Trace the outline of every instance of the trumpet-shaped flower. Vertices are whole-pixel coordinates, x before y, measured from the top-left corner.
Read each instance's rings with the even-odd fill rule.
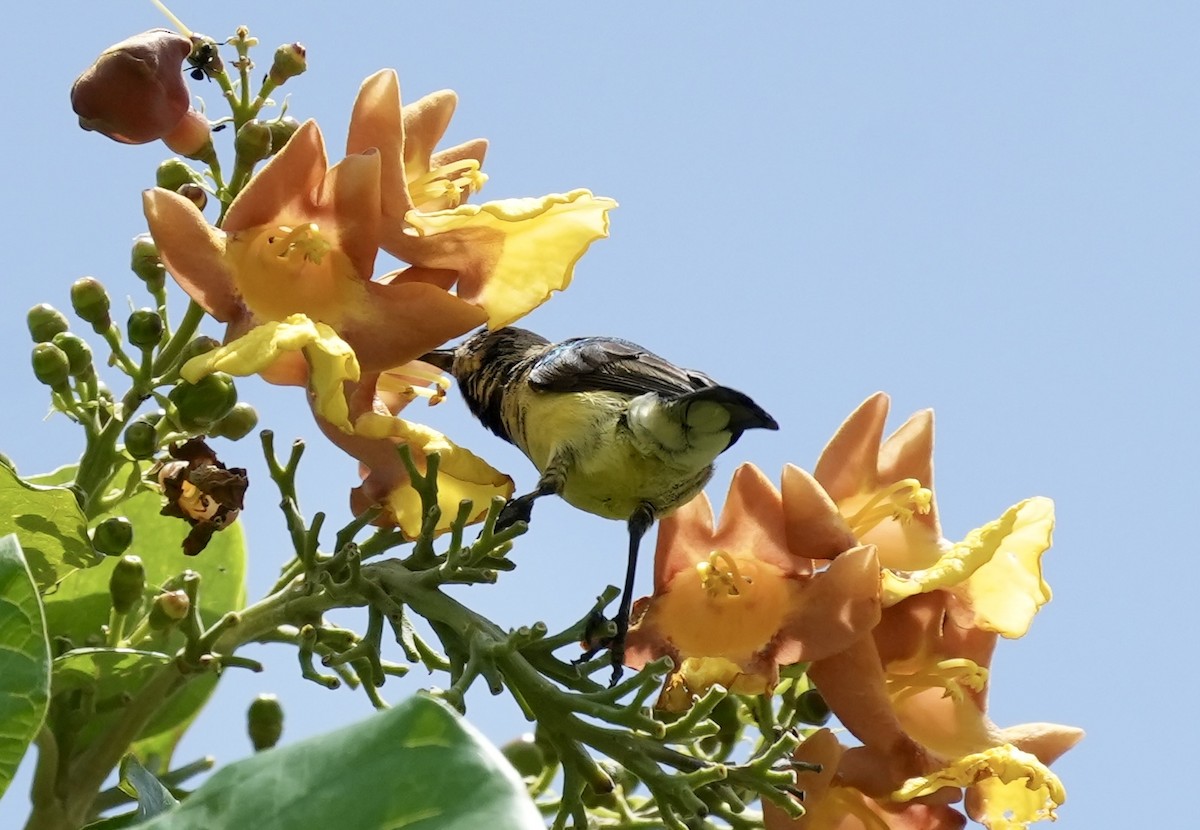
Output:
[[[843,552],[826,570],[814,573],[813,560],[789,553],[784,542],[782,505],[779,492],[754,465],[744,464],[735,472],[720,523],[715,528],[711,505],[704,494],[662,520],[655,559],[654,595],[638,601],[627,644],[626,663],[637,668],[665,653],[671,655],[677,667],[669,677],[660,706],[678,710],[716,683],[739,693],[769,693],[777,683],[779,666],[824,657],[847,647],[868,632],[878,620],[878,566],[873,548],[866,546]]]
[[[883,796],[876,798],[867,795],[847,780],[840,770],[847,751],[829,729],[821,729],[808,736],[796,750],[793,757],[797,764],[796,788],[804,793],[805,814],[799,819],[790,819],[777,806],[763,801],[765,830],[962,830],[967,818],[946,804],[927,804],[910,801],[895,801]],[[807,769],[807,765],[819,765],[819,771]]]

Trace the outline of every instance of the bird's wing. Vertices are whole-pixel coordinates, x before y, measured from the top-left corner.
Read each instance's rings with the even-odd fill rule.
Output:
[[[635,344],[621,339],[596,337],[585,337],[567,340],[555,345],[538,360],[530,374],[530,382],[533,388],[544,391],[565,392],[610,391],[637,396],[651,391],[671,398],[715,385],[715,381],[702,373],[681,368]]]

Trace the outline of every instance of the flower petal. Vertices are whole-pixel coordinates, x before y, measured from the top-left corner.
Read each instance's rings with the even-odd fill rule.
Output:
[[[786,665],[804,661],[820,660],[847,648],[874,628],[880,619],[879,584],[879,566],[874,547],[862,546],[837,557],[825,571],[813,575],[804,585],[783,626],[776,644],[778,664]]]
[[[280,151],[272,157],[252,178],[231,204],[221,227],[231,233],[265,225],[280,224],[297,224],[312,220],[313,195],[329,169],[323,138],[316,122],[310,119],[300,126]]]
[[[659,524],[654,565],[654,591],[656,595],[665,591],[674,577],[682,570],[693,567],[708,556],[713,549],[714,517],[711,503],[706,493],[702,493],[661,520]]]
[[[784,520],[781,494],[762,471],[753,464],[743,463],[735,470],[717,528],[713,537],[713,547],[728,550],[753,551],[754,558],[774,565],[785,573],[808,575],[812,572],[812,563],[808,558],[791,555],[785,543]]]
[[[875,489],[878,483],[878,461],[884,426],[890,404],[890,398],[883,392],[877,392],[861,404],[843,423],[823,450],[812,474],[835,502]]]
[[[572,279],[574,265],[594,240],[608,236],[607,212],[617,205],[612,199],[594,197],[588,190],[580,189],[564,194],[554,194],[539,198],[503,200],[430,213],[410,211],[405,218],[413,230],[406,233],[396,227],[386,235],[383,247],[395,256],[422,267],[454,269],[460,273],[458,296],[487,310],[490,329],[510,324],[547,300],[553,291],[566,289]]]
[[[403,217],[414,206],[409,196],[405,176],[405,139],[399,82],[395,70],[380,70],[365,80],[361,86],[353,107],[346,147],[347,155],[362,153],[374,147],[381,156],[381,201],[383,216]]]
[[[143,206],[149,229],[166,269],[186,293],[211,315],[221,322],[230,322],[246,315],[232,271],[225,260],[225,234],[209,224],[195,204],[183,196],[161,188],[154,188],[143,192]]]
[[[858,542],[832,500],[816,480],[801,468],[787,464],[782,475],[782,502],[788,546],[793,555],[813,559],[831,559],[856,546]]]

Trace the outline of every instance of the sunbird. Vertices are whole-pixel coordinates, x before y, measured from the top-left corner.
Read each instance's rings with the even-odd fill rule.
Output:
[[[455,348],[430,352],[420,359],[453,375],[472,414],[489,430],[522,450],[541,474],[533,491],[509,500],[496,521],[500,530],[518,521],[529,522],[535,500],[555,493],[577,508],[603,517],[627,521],[629,540],[627,571],[613,637],[591,647],[580,660],[589,659],[603,648],[609,648],[614,685],[622,674],[640,540],[654,522],[697,496],[713,473],[715,458],[735,443],[747,428],[778,429],[778,423],[746,394],[718,384],[704,373],[679,367],[627,339],[582,336],[555,343],[517,326],[478,332]]]

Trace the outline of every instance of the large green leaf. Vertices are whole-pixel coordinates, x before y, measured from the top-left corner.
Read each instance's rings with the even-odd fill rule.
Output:
[[[66,488],[40,486],[23,481],[11,467],[0,463],[0,535],[15,533],[19,537],[22,549],[39,591],[44,592],[69,574],[81,568],[90,568],[104,557],[94,550],[87,535],[87,521],[73,493]]]
[[[200,573],[200,616],[205,625],[213,623],[227,612],[244,607],[246,558],[244,536],[238,523],[214,535],[208,547],[196,557],[186,557],[179,546],[190,529],[184,521],[159,515],[163,499],[147,491],[124,502],[115,514],[126,516],[134,526],[134,541],[127,552],[141,557],[146,571],[147,589],[143,613],[162,585],[188,568]],[[110,606],[108,582],[118,558],[110,557],[96,567],[72,573],[45,599],[47,627],[52,637],[64,637],[80,648],[100,644],[102,628],[108,621]],[[144,730],[132,749],[154,773],[161,774],[180,737],[212,692],[217,678],[210,676],[192,681],[184,690],[173,697]],[[167,637],[159,636],[137,644],[138,648],[169,655],[175,654],[185,641],[177,630]],[[101,656],[92,651],[95,670],[125,672],[131,665],[130,661]],[[99,717],[84,730],[83,741],[103,728],[105,717]],[[131,630],[137,622],[132,620],[125,630]]]
[[[121,790],[137,799],[138,805],[137,814],[139,818],[150,818],[166,812],[180,803],[163,784],[151,773],[143,767],[133,755],[126,755],[121,761],[119,786]]]
[[[0,537],[0,796],[4,793],[29,745],[41,726],[48,708],[50,685],[50,659],[44,619],[34,579],[15,536]]]
[[[419,695],[393,709],[333,733],[267,751],[222,768],[174,810],[140,826],[146,830],[206,830],[216,827],[292,830],[299,828],[343,827],[358,830],[478,830],[542,830],[544,823],[514,770],[492,745],[444,704]]]

